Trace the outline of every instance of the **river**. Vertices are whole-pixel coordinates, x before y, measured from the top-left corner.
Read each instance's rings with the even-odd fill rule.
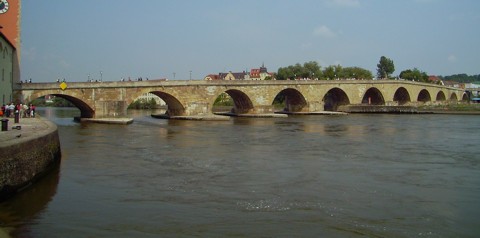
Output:
[[[13,237],[478,237],[480,233],[480,121],[478,116],[458,115],[431,115],[355,114],[336,116],[291,116],[287,118],[233,118],[228,121],[182,121],[153,119],[148,111],[128,111],[135,121],[130,125],[114,125],[73,122],[72,117],[79,114],[78,110],[46,108],[38,111],[58,125],[62,150],[62,161],[59,168],[12,199],[0,204],[0,235],[9,233]]]

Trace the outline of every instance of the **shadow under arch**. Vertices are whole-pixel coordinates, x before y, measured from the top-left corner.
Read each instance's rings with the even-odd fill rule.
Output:
[[[93,118],[95,115],[95,111],[86,103],[80,99],[77,98],[72,96],[61,94],[49,94],[51,95],[62,98],[70,102],[77,107],[80,111],[80,117],[83,118]]]
[[[232,99],[234,103],[234,107],[231,112],[234,113],[239,114],[246,113],[250,112],[253,108],[253,104],[250,99],[246,94],[239,90],[234,89],[230,89],[230,90],[225,91]]]
[[[401,87],[397,89],[394,95],[393,101],[397,101],[398,103],[398,105],[403,105],[411,101],[410,96],[408,92],[404,87]]]
[[[439,91],[436,96],[436,101],[445,101],[446,99],[446,97],[443,91]]]
[[[299,112],[303,110],[307,104],[307,103],[304,97],[298,90],[290,88],[288,88],[279,92],[272,103],[273,104],[277,102],[282,102],[282,105],[284,105],[283,111],[288,112]]]
[[[170,94],[164,92],[158,91],[153,91],[149,93],[151,93],[161,98],[165,103],[167,105],[167,109],[165,113],[166,114],[170,116],[181,116],[185,115],[185,108],[179,100]]]
[[[467,93],[463,93],[462,100],[463,101],[469,101],[470,99],[468,94]]]
[[[371,88],[369,88],[365,93],[363,98],[362,99],[362,104],[377,105],[385,105],[385,101],[383,96],[381,92],[377,88],[373,87]]]
[[[338,88],[332,88],[325,94],[322,100],[324,103],[324,110],[327,111],[337,111],[339,108],[341,106],[350,104],[350,101],[347,95],[342,89]]]
[[[452,93],[450,97],[450,101],[451,100],[457,101],[458,99],[456,93]]]
[[[29,230],[22,230],[22,226],[19,224],[24,224],[29,222],[33,222],[40,213],[44,212],[57,193],[58,186],[60,178],[60,163],[58,163],[53,165],[45,175],[23,190],[20,191],[10,198],[0,203],[0,220],[2,223],[2,227],[9,227],[13,228],[12,235],[17,233],[22,232],[20,237],[34,237],[29,235],[28,234]],[[2,234],[0,227],[0,234]]]
[[[426,102],[431,101],[431,97],[429,92],[425,89],[421,90],[417,98],[417,101],[420,102]]]

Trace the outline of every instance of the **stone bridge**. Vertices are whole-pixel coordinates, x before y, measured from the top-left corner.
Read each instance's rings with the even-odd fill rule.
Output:
[[[193,116],[204,117],[213,116],[212,108],[217,97],[223,93],[230,95],[235,103],[231,111],[234,114],[262,114],[274,112],[273,101],[278,96],[285,97],[285,112],[299,112],[342,111],[347,107],[359,105],[410,106],[416,106],[427,104],[455,103],[467,98],[466,93],[461,89],[430,84],[399,80],[356,80],[302,81],[293,80],[279,81],[214,81],[192,80],[151,80],[149,81],[103,82],[68,82],[66,88],[62,89],[58,83],[38,83],[18,84],[14,90],[18,98],[25,102],[29,102],[39,97],[50,95],[61,97],[71,102],[80,109],[82,118],[114,118],[127,117],[127,107],[138,97],[146,93],[153,93],[165,101],[168,107],[166,115],[170,117],[181,116]]]

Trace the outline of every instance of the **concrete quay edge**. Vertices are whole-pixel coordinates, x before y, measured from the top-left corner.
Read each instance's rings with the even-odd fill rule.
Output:
[[[0,131],[0,202],[5,200],[13,196],[18,192],[32,184],[61,162],[61,154],[60,143],[57,126],[53,123],[45,119],[37,117],[38,118],[20,118],[19,123],[14,123],[14,120],[9,118],[8,131]],[[20,129],[11,129],[20,125]]]

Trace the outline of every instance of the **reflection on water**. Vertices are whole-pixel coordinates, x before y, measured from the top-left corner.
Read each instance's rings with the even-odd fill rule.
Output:
[[[44,192],[51,197],[42,200],[43,206],[2,205],[0,209],[1,227],[14,228],[13,235],[20,237],[176,237],[180,236],[223,237],[227,236],[256,237],[474,237],[480,233],[478,221],[480,214],[480,180],[477,144],[480,125],[475,116],[423,115],[358,115],[336,116],[296,116],[285,118],[233,118],[227,122],[159,120],[149,117],[151,112],[128,111],[135,120],[132,125],[77,124],[72,121],[74,112],[55,109],[44,114],[59,125],[63,157],[58,180],[49,182],[56,192]],[[30,202],[15,198],[12,203],[24,204]]]
[[[10,231],[13,236],[23,237],[28,236],[30,227],[26,226],[22,226],[22,224],[29,223],[35,223],[36,216],[42,212],[47,206],[56,192],[59,179],[59,165],[55,165],[44,177],[36,182],[34,186],[30,186],[18,194],[12,199],[10,199],[0,204],[0,230],[3,226],[4,230]],[[0,232],[0,237],[2,237]]]

